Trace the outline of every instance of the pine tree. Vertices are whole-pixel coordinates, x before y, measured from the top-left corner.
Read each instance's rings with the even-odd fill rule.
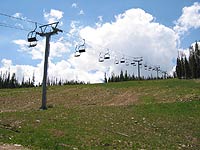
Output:
[[[31,83],[31,87],[34,87],[35,81],[35,76],[33,72],[33,74]]]
[[[107,83],[108,81],[106,76],[106,72],[104,75],[104,83]]]
[[[181,58],[181,78],[186,78],[186,73],[185,66],[185,62],[183,56]]]
[[[182,75],[181,70],[181,61],[179,57],[177,59],[176,72],[176,74],[179,79],[181,78],[181,73]]]
[[[120,76],[120,81],[124,81],[124,77],[123,72],[121,69]]]
[[[192,78],[197,78],[197,72],[196,74],[197,66],[196,62],[195,53],[193,47],[190,47],[190,50],[189,63],[191,71],[191,74]]]
[[[15,75],[15,73],[13,73],[10,81],[10,87],[13,88],[17,87],[17,81]]]
[[[186,57],[185,58],[184,60],[185,66],[186,79],[190,79],[191,77],[191,71],[189,63]]]
[[[124,77],[124,81],[128,81],[128,74],[126,69]]]
[[[195,52],[196,66],[196,78],[200,78],[200,51],[199,46],[196,40],[195,47],[194,52]]]
[[[114,82],[115,74],[113,73],[112,72],[111,79],[111,80],[109,81]]]

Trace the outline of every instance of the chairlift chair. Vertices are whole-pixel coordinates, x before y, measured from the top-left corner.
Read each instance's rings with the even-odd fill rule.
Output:
[[[127,67],[128,65],[129,67],[129,63],[127,59],[125,63]]]
[[[135,65],[135,61],[133,60],[131,63],[131,65]]]
[[[77,49],[78,46],[76,46],[75,51],[74,57],[75,55],[75,57],[79,57],[80,55],[80,53]]]
[[[37,33],[34,31],[32,31],[28,33],[27,38],[28,42],[30,43],[29,46],[30,47],[35,47],[37,44],[37,38],[36,37]]]
[[[36,39],[37,33],[36,31],[37,27],[37,23],[35,23],[35,29],[32,31],[28,33],[27,38],[28,42],[30,43],[29,46],[30,47],[35,47],[37,44],[37,37]]]
[[[74,56],[77,57],[81,56],[80,55],[80,52],[75,52]]]
[[[119,64],[119,62],[116,58],[115,60],[115,64]]]
[[[104,62],[104,60],[101,56],[101,58],[99,58],[99,62]]]
[[[104,59],[110,59],[110,55],[111,54],[107,53],[104,55]]]
[[[104,62],[104,58],[101,56],[101,52],[99,55],[99,62]]]
[[[125,63],[125,58],[123,56],[120,61],[120,63]]]
[[[83,44],[79,45],[78,48],[79,53],[81,53],[86,52],[85,47],[85,39],[83,39]]]
[[[107,49],[107,51],[104,56],[104,59],[110,59],[109,49]]]

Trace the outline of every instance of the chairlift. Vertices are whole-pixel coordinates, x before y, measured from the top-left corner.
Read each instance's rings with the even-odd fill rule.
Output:
[[[36,35],[37,35],[35,31],[31,31],[31,33],[30,31],[27,37],[29,44],[30,42],[29,47],[35,47],[37,44],[37,40]]]
[[[119,64],[119,62],[116,58],[115,60],[115,64]]]
[[[104,58],[101,56],[101,52],[99,55],[99,62],[104,62]]]
[[[125,61],[126,66],[129,66],[129,63],[127,59],[126,58],[126,63]]]
[[[135,61],[133,60],[131,63],[131,65],[135,65]]]
[[[110,59],[109,49],[107,49],[107,51],[104,56],[104,59]]]
[[[125,58],[123,56],[120,61],[120,63],[125,63]]]
[[[74,57],[75,55],[75,57],[79,57],[80,55],[80,53],[77,49],[78,46],[76,46],[75,51]]]
[[[75,52],[74,56],[77,57],[81,56],[80,55],[80,52]]]
[[[37,44],[37,37],[36,39],[37,33],[36,31],[37,27],[37,23],[35,23],[35,29],[32,31],[28,33],[27,38],[28,42],[30,43],[29,46],[30,47],[35,47]]]
[[[83,44],[79,45],[78,48],[79,53],[81,53],[86,52],[85,47],[85,39],[83,39]]]

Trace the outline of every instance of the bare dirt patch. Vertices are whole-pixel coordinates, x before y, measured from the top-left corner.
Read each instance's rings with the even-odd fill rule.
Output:
[[[138,98],[137,94],[133,91],[132,90],[128,90],[126,91],[122,91],[112,97],[112,99],[104,103],[104,105],[109,106],[118,106],[129,105],[134,104],[138,102]]]

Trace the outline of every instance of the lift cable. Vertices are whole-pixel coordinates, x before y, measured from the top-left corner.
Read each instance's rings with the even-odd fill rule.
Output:
[[[0,16],[4,16],[9,18],[16,19],[22,21],[31,23],[40,25],[44,25],[43,24],[36,21],[34,21],[32,20],[19,17],[16,17],[5,13],[1,13],[0,11]],[[30,31],[30,29],[26,29],[28,30],[21,28],[16,27],[9,25],[2,25],[0,26],[8,27],[16,29]],[[79,37],[81,36],[78,36],[72,34],[72,33],[62,30],[64,34],[65,33],[66,33],[74,37],[76,37],[82,40],[84,39]]]
[[[19,27],[18,27],[11,25],[3,23],[0,22],[0,26],[3,27],[15,29],[23,31],[30,31],[30,29],[26,29]]]
[[[0,12],[0,15],[3,16],[15,19],[27,22],[32,23],[36,24],[35,23],[42,25],[43,24],[30,20],[31,19],[26,19],[18,17],[13,16],[3,13]]]
[[[0,16],[4,16],[9,18],[16,19],[22,21],[31,23],[40,25],[44,25],[43,24],[32,20],[19,17],[17,17],[3,13],[0,12]],[[115,54],[116,52],[122,56],[124,56],[120,58],[123,59],[127,58],[126,59],[126,60],[133,61],[135,59],[140,59],[143,57],[135,57],[127,55],[126,55],[123,53],[119,51],[115,50]],[[30,29],[23,29],[25,28],[18,27],[4,23],[1,23],[0,21],[0,26],[3,27],[15,29],[23,31],[30,31]],[[64,30],[63,29],[63,33],[66,33],[72,36],[72,37],[76,37],[81,39],[84,40],[86,39],[80,38],[80,36],[73,35],[73,34]],[[106,48],[100,45],[97,46],[100,47],[101,47],[105,49],[106,50],[109,48]],[[110,55],[110,51],[109,53],[106,53]],[[85,42],[84,45],[85,47]],[[118,64],[117,62],[116,64]]]

